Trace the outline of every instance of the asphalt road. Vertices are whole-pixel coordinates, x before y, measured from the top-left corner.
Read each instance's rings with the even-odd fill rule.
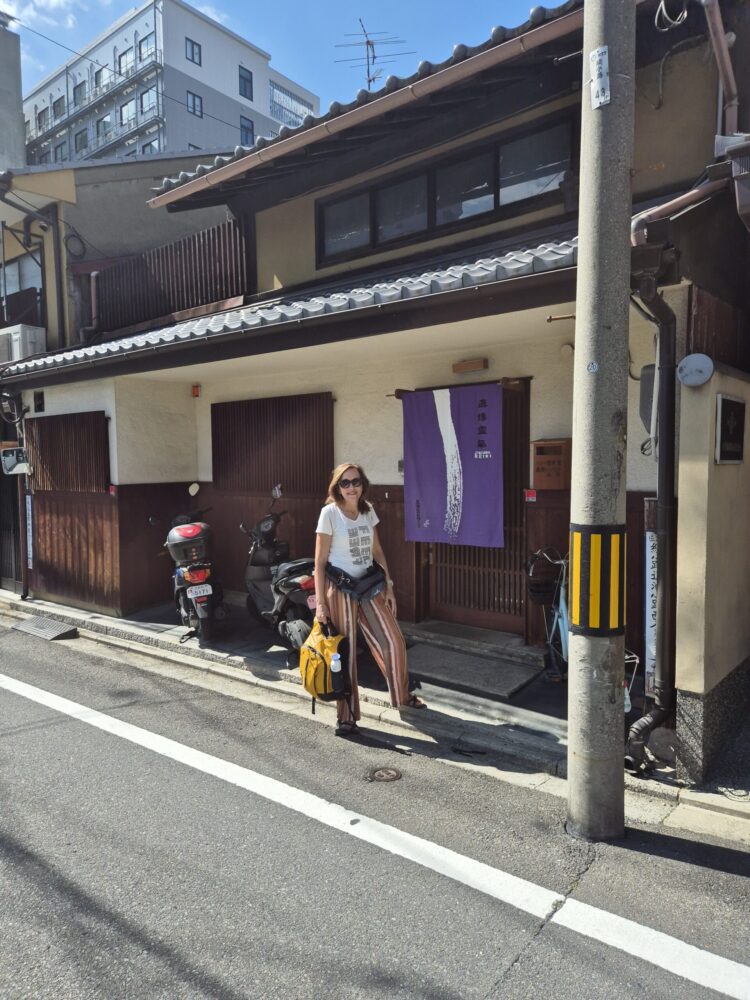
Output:
[[[712,989],[643,960],[628,934],[614,946],[510,904],[440,871],[441,848],[564,897],[620,917],[669,936],[658,947],[668,953],[675,938],[715,956],[750,964],[750,855],[726,845],[638,827],[619,845],[588,845],[565,834],[563,801],[491,778],[492,760],[475,769],[453,767],[422,754],[404,755],[376,736],[360,745],[333,737],[332,731],[299,712],[283,712],[229,695],[218,681],[211,690],[135,666],[136,658],[106,653],[81,639],[54,643],[0,629],[0,673],[219,760],[214,774],[193,766],[188,752],[165,757],[166,740],[117,735],[3,688],[0,695],[0,999],[20,998],[286,998],[519,998],[708,997],[723,992],[722,972],[711,978]],[[426,843],[421,864],[368,841],[368,817],[385,825],[386,837]],[[266,776],[285,786],[277,802],[222,777],[222,761],[229,775]],[[372,767],[397,767],[402,779],[385,784],[366,780]],[[337,813],[321,799],[357,814],[336,828],[325,818]]]

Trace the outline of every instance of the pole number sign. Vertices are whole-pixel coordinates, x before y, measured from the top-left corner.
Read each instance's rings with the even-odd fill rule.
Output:
[[[592,51],[589,55],[591,79],[590,85],[592,110],[610,103],[611,98],[609,70],[608,46],[602,46]]]

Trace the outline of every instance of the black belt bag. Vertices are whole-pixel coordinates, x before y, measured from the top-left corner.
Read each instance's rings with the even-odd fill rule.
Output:
[[[341,569],[328,563],[325,570],[327,579],[341,591],[360,603],[364,601],[371,600],[386,589],[387,584],[385,572],[379,564],[373,563],[362,577],[354,578]]]

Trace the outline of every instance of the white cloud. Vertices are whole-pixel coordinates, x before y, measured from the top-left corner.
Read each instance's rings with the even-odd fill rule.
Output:
[[[85,12],[87,8],[81,0],[28,0],[24,2],[17,0],[6,0],[3,6],[6,11],[21,24],[31,28],[40,27],[55,27],[67,29],[74,28],[77,23],[75,12]]]
[[[27,69],[36,71],[40,73],[44,72],[47,68],[45,63],[42,62],[33,55],[31,53],[23,43],[21,49],[21,54],[22,66]]]
[[[212,5],[210,4],[204,4],[196,6],[198,10],[214,20],[222,24],[226,24],[230,20],[229,16]]]

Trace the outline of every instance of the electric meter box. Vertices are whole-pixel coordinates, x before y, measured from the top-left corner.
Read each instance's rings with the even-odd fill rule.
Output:
[[[571,438],[540,440],[532,442],[533,482],[533,488],[539,490],[566,490],[570,488],[571,474]]]

